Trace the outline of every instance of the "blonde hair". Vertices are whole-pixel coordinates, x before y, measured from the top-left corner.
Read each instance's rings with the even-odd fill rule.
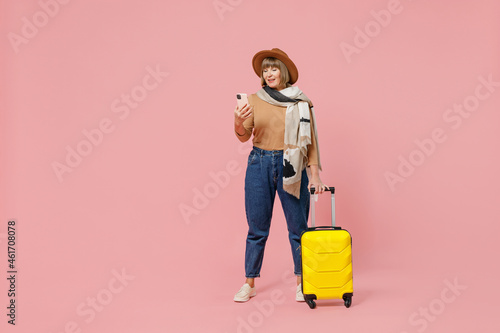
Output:
[[[264,70],[268,68],[273,67],[278,68],[280,71],[280,84],[285,86],[283,87],[288,87],[292,85],[290,84],[289,83],[290,79],[290,75],[288,70],[286,66],[283,62],[276,58],[272,57],[268,57],[263,59],[261,69],[261,85],[265,87],[266,83],[263,74]]]

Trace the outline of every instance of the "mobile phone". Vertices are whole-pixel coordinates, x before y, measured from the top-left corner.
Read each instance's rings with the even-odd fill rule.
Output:
[[[237,104],[239,109],[243,108],[248,102],[247,94],[241,93],[239,93],[235,96],[237,97]]]

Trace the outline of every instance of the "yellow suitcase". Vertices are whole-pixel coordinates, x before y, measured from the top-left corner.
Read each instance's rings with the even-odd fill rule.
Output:
[[[301,237],[302,279],[302,291],[307,304],[313,310],[316,306],[315,300],[324,299],[344,299],[344,304],[347,308],[351,307],[353,292],[352,252],[351,248],[352,244],[351,236],[348,231],[339,227],[335,226],[335,204],[334,187],[331,187],[332,217],[332,226],[321,226],[315,227],[315,206],[316,196],[314,194],[314,189],[311,189],[311,222],[312,226],[303,233]]]

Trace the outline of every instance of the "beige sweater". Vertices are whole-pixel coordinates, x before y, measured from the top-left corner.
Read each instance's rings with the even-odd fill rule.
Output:
[[[252,116],[245,120],[243,124],[246,132],[242,137],[237,132],[236,135],[241,142],[245,142],[249,140],[253,133],[253,145],[264,150],[284,150],[285,119],[286,107],[281,107],[272,105],[262,100],[255,94],[248,96],[249,103],[253,108],[253,112]],[[307,165],[318,165],[317,146],[314,133],[310,133],[312,142],[308,149],[308,161]],[[311,115],[311,130],[315,127]]]

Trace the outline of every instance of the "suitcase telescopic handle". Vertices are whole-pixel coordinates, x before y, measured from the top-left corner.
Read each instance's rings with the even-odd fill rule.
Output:
[[[327,187],[329,188],[325,190],[331,192],[331,211],[332,223],[332,227],[335,227],[335,187]],[[315,226],[315,197],[311,195],[311,224],[314,229]],[[314,195],[316,189],[312,188],[311,187],[310,191],[312,195]]]
[[[307,229],[316,230],[320,229],[331,230],[340,230],[343,228],[336,226],[317,226],[315,227],[309,228]]]
[[[327,191],[328,191],[332,192],[332,196],[334,194],[335,190],[335,188],[333,187],[328,187],[324,190]],[[315,194],[315,188],[313,187],[311,187],[310,192],[311,194]]]

